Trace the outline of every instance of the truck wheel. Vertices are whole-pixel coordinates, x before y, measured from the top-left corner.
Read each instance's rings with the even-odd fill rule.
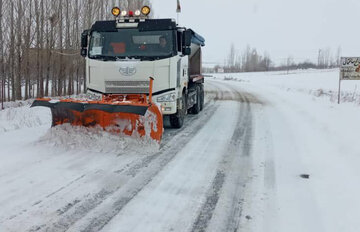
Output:
[[[205,95],[204,89],[204,85],[202,85],[204,84],[200,85],[200,92],[201,90],[200,99],[201,97],[200,106],[200,110],[202,111],[204,107],[204,97],[205,99],[204,93]]]
[[[201,110],[201,87],[198,85],[196,85],[196,97],[197,101],[196,104],[195,104],[191,107],[189,111],[193,114],[198,114]]]
[[[181,99],[182,103],[182,109],[178,109],[176,114],[170,115],[170,123],[173,128],[181,128],[183,126],[186,113],[186,98],[184,93]]]

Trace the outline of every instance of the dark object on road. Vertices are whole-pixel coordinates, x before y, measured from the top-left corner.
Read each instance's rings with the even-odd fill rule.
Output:
[[[300,177],[305,179],[309,179],[310,177],[310,175],[308,174],[301,174]]]

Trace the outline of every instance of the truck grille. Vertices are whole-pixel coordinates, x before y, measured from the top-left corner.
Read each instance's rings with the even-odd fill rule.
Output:
[[[148,81],[105,81],[105,89],[106,93],[121,93],[128,94],[133,93],[137,94],[142,93],[148,93],[149,91],[149,86],[150,82]]]

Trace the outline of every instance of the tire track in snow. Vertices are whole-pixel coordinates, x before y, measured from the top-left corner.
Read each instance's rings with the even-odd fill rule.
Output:
[[[196,124],[186,128],[169,142],[166,146],[164,146],[158,154],[159,160],[153,163],[147,164],[147,170],[144,170],[133,178],[132,182],[137,183],[124,190],[120,190],[120,193],[108,202],[106,202],[98,212],[92,212],[93,216],[83,222],[80,222],[80,225],[75,225],[73,229],[68,231],[80,231],[84,232],[99,231],[131,201],[146,185],[150,183],[155,176],[171,161],[196,134],[207,122],[207,120],[198,120]],[[217,103],[214,107],[210,108],[210,111],[202,111],[211,116],[212,116],[219,106]],[[110,208],[113,210],[105,210]],[[129,183],[130,186],[133,183]]]
[[[188,128],[193,126],[197,120],[201,120],[203,115],[204,114],[208,114],[212,116],[219,106],[216,102],[218,97],[223,95],[223,93],[220,88],[215,86],[217,90],[216,92],[216,96],[212,98],[204,104],[204,110],[200,113],[202,114],[194,115],[187,115],[187,117],[185,123],[183,127],[179,129],[175,129],[165,130],[164,134],[164,138],[162,140],[162,144],[160,150],[165,147],[167,146],[167,145],[175,136],[180,134],[184,132],[188,134],[190,133],[192,135],[191,137],[195,136],[195,133],[186,131]],[[127,169],[125,173],[131,176],[135,176],[143,167],[147,167],[152,161],[164,152],[159,152],[151,156],[147,157],[146,157],[136,164]],[[190,138],[186,143],[183,143],[184,146],[187,142],[191,140]],[[202,123],[202,125],[200,128],[204,125]]]
[[[201,116],[197,115],[188,114],[183,127],[179,129],[172,129],[170,125],[165,125],[165,131],[162,140],[161,147],[165,146],[173,137],[180,133],[184,130],[189,126],[193,125],[195,121],[200,119],[201,121]],[[211,86],[212,86],[212,90],[209,90],[205,89],[206,99],[203,110],[202,112],[203,112],[214,105],[217,100],[224,94],[219,86],[212,83],[211,84],[207,83]],[[165,123],[169,123],[165,118]]]
[[[46,198],[49,198],[54,195],[66,188],[78,181],[86,176],[85,174],[81,176],[70,182],[64,186],[53,192],[47,195]]]
[[[252,116],[249,96],[243,93],[227,84],[222,84],[230,89],[231,89],[231,95],[222,96],[222,100],[229,100],[238,101],[240,105],[240,110],[241,114],[239,115],[236,128],[235,127],[227,152],[223,154],[225,155],[219,166],[215,177],[209,189],[205,202],[200,211],[192,227],[191,231],[206,231],[211,221],[221,194],[224,184],[229,173],[227,171],[233,162],[236,156],[250,156],[251,146],[250,142],[252,130]],[[236,188],[233,194],[232,204],[233,208],[227,217],[226,231],[236,231],[239,224],[241,213],[241,202],[239,193],[239,189]],[[247,171],[243,171],[245,174]]]
[[[234,155],[229,163],[237,162],[239,173],[233,173],[233,178],[237,180],[236,188],[233,193],[232,206],[231,212],[228,214],[226,226],[227,225],[226,231],[237,231],[238,229],[242,213],[242,203],[244,199],[243,193],[245,189],[246,185],[249,180],[249,176],[251,165],[251,149],[252,145],[251,142],[253,130],[252,129],[252,116],[250,106],[250,102],[249,98],[245,94],[245,99],[249,114],[245,115],[248,117],[244,119],[244,128],[241,132],[240,137],[237,141],[236,147],[241,149],[241,153],[235,154]]]

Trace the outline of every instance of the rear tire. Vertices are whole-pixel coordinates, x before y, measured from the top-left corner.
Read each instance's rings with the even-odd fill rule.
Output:
[[[198,85],[195,86],[196,90],[196,100],[197,102],[191,107],[189,111],[193,114],[198,114],[201,110],[201,87]]]
[[[182,109],[178,109],[176,114],[170,115],[170,123],[173,128],[181,128],[183,126],[186,113],[186,98],[184,93],[181,99]]]
[[[204,97],[205,93],[204,90],[204,86],[202,83],[200,86],[200,92],[201,90],[200,96],[200,100],[201,98],[200,103],[200,110],[202,111],[204,107],[204,103],[205,95]]]

